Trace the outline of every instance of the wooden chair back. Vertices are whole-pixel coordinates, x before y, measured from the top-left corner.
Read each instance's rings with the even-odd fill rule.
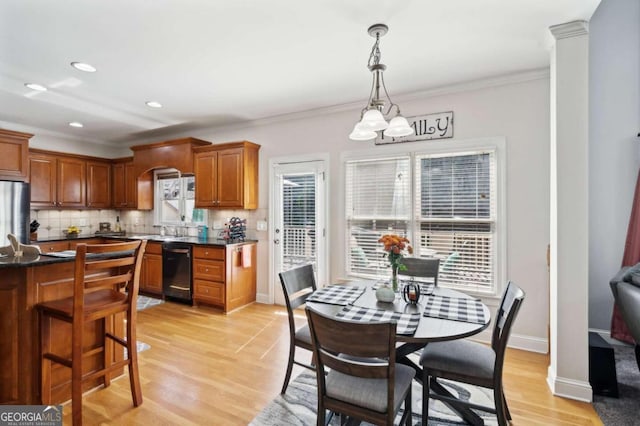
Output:
[[[374,379],[383,379],[387,381],[387,420],[388,425],[393,423],[394,411],[394,402],[396,323],[392,322],[361,322],[341,320],[334,317],[326,316],[307,305],[306,312],[314,348],[314,355],[317,367],[316,373],[318,384],[318,397],[322,407],[327,409],[338,408],[338,412],[344,412],[345,405],[333,402],[327,397],[326,376],[329,369],[351,376]],[[364,407],[345,414],[363,418],[372,414]]]
[[[83,319],[85,296],[90,293],[103,289],[118,291],[127,291],[127,305],[135,307],[137,302],[142,255],[146,247],[146,240],[93,245],[81,244],[76,245],[74,281],[73,314],[74,318]],[[110,315],[102,309],[100,316]],[[86,314],[84,319],[88,319]]]
[[[295,332],[295,323],[291,324],[294,320],[293,313],[294,310],[306,302],[306,299],[317,289],[315,275],[312,264],[308,264],[303,266],[279,273],[279,275],[287,309],[290,323],[293,327],[292,331]]]
[[[399,275],[421,278],[432,278],[435,286],[438,286],[438,279],[440,259],[436,258],[407,258],[402,258],[402,263],[406,269],[402,269],[398,271]]]
[[[492,336],[491,345],[496,355],[496,370],[494,374],[498,376],[502,375],[502,368],[508,340],[512,325],[518,313],[525,296],[524,291],[513,282],[509,281],[505,290],[499,307],[497,311]]]

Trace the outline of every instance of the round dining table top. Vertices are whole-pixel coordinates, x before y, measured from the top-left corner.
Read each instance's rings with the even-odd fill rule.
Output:
[[[490,323],[491,315],[488,307],[482,303],[484,313],[485,323],[475,323],[430,317],[422,315],[428,298],[425,294],[420,297],[417,304],[409,304],[404,301],[401,295],[397,292],[394,302],[381,302],[376,299],[374,286],[377,281],[355,281],[346,285],[366,286],[366,288],[360,297],[354,301],[352,305],[368,308],[393,311],[403,313],[420,313],[420,320],[414,335],[405,335],[397,334],[395,339],[399,342],[424,343],[439,341],[453,340],[468,337],[479,333],[488,327]],[[315,310],[327,315],[336,315],[344,306],[313,302],[306,302]],[[477,299],[462,292],[455,290],[439,287],[434,288],[433,295],[454,297],[459,298]]]

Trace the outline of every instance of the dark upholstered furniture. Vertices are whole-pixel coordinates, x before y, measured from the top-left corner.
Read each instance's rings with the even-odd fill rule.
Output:
[[[397,413],[404,401],[404,412],[399,424],[411,425],[411,387],[415,372],[412,368],[395,362],[396,322],[360,322],[340,320],[332,316],[326,316],[307,305],[306,312],[312,338],[317,369],[318,396],[317,425],[324,426],[326,410],[377,425],[393,425]]]
[[[508,424],[511,419],[504,394],[502,383],[502,373],[507,343],[511,327],[523,301],[525,294],[517,285],[509,282],[503,295],[501,303],[496,314],[492,338],[491,347],[464,339],[442,342],[429,343],[423,351],[420,361],[423,367],[423,425],[427,425],[429,398],[446,401],[458,406],[462,405],[496,414],[500,426]],[[441,378],[493,389],[495,408],[480,406],[456,399],[445,389],[437,383],[437,378]],[[430,389],[437,391],[432,393]]]
[[[640,263],[630,267],[622,268],[610,282],[611,289],[623,319],[627,326],[636,343],[635,348],[636,361],[640,370],[640,335]]]
[[[312,352],[312,344],[309,329],[307,325],[297,328],[295,323],[294,310],[305,303],[310,294],[316,290],[316,284],[313,265],[309,264],[286,271],[279,274],[287,309],[290,335],[290,347],[288,363],[283,385],[281,390],[281,394],[285,393],[291,376],[293,364],[295,364],[315,371],[315,366],[299,362],[295,358],[295,351],[297,346]]]

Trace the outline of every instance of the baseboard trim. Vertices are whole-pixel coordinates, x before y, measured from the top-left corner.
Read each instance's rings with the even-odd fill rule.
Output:
[[[524,350],[538,353],[547,354],[549,345],[547,339],[543,338],[515,334],[511,334],[509,338],[509,342],[508,346],[512,348]]]
[[[593,399],[593,391],[590,383],[571,379],[557,377],[554,369],[549,365],[548,370],[547,383],[553,395],[579,401],[591,403]]]
[[[257,303],[268,304],[274,304],[269,301],[269,296],[268,294],[258,293],[256,296],[256,301]]]
[[[530,336],[511,334],[509,338],[508,347],[510,348],[539,353],[546,354],[548,353],[548,343],[547,339]],[[481,333],[470,338],[481,343],[490,343],[491,339],[491,330],[486,330]]]

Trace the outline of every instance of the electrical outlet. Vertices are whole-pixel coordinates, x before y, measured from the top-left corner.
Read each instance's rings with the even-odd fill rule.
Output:
[[[221,221],[213,221],[213,229],[222,229],[223,227],[223,222]]]
[[[78,222],[78,226],[87,226],[87,219],[79,219]]]
[[[267,231],[267,221],[263,220],[258,220],[256,226],[258,231]]]

